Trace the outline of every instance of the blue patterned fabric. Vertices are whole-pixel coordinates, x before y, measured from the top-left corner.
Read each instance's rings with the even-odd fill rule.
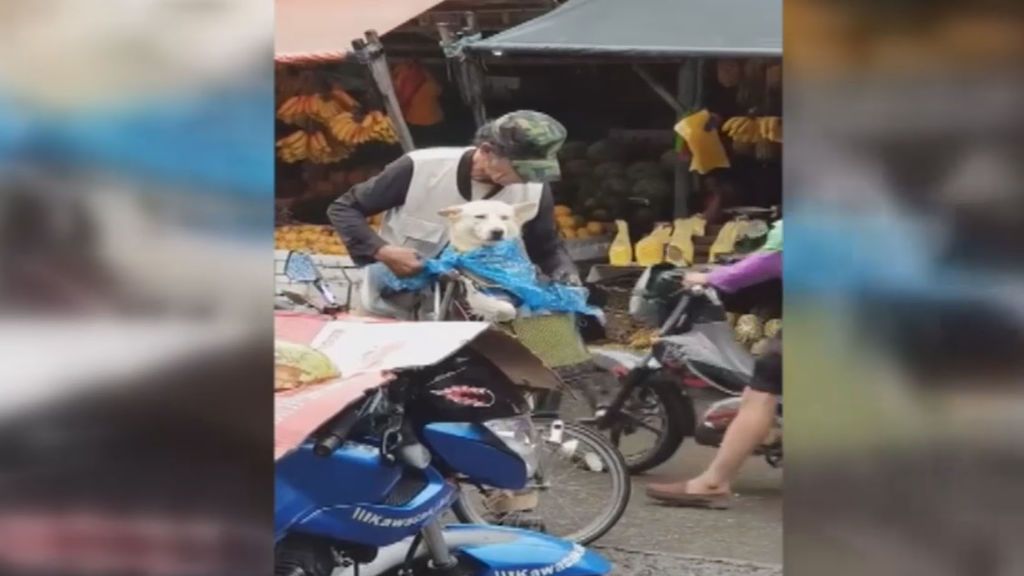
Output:
[[[600,317],[600,310],[587,305],[587,292],[585,288],[558,284],[543,284],[539,282],[534,266],[518,241],[508,240],[460,254],[449,247],[439,257],[425,261],[424,270],[419,275],[408,278],[399,278],[389,271],[385,272],[383,280],[386,287],[393,292],[419,291],[428,287],[439,277],[453,271],[465,272],[491,284],[501,287],[501,291],[514,297],[520,310],[527,313],[579,313]]]

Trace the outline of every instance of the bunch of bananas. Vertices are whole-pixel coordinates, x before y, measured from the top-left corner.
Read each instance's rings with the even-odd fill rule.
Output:
[[[375,140],[387,143],[397,143],[398,139],[390,120],[382,112],[374,111],[367,114],[359,121],[352,112],[341,113],[330,120],[327,125],[333,136],[342,143],[350,146],[354,146]]]
[[[334,163],[349,157],[356,146],[373,140],[397,144],[398,139],[392,124],[385,114],[375,111],[362,115],[358,113],[359,103],[340,86],[334,85],[329,90],[308,94],[299,94],[286,99],[277,110],[277,117],[284,122],[301,127],[301,129],[277,141],[278,155],[284,162],[293,163],[307,160],[317,163]]]
[[[315,94],[301,94],[293,96],[284,101],[277,111],[277,117],[284,122],[295,125],[299,125],[310,119],[325,124],[339,114],[352,111],[358,107],[358,102],[342,88],[336,86],[331,89],[329,95]]]
[[[309,134],[303,130],[299,130],[283,138],[276,143],[279,157],[284,161],[288,163],[292,163],[302,161],[308,159]]]
[[[310,138],[309,159],[315,163],[327,164],[337,162],[349,157],[352,151],[351,147],[347,146],[342,143],[331,143],[323,131],[316,131]]]
[[[782,132],[781,117],[750,117],[742,116],[728,119],[722,126],[721,131],[731,138],[734,142],[746,144],[756,144],[764,142],[782,143]]]
[[[782,143],[782,125],[781,118],[777,117],[763,117],[758,119],[759,131],[762,139],[769,142]]]
[[[327,164],[337,162],[346,158],[352,153],[351,148],[342,144],[332,143],[322,131],[308,132],[304,130],[299,130],[277,141],[278,153],[280,158],[287,163],[292,163],[307,160],[317,163]]]

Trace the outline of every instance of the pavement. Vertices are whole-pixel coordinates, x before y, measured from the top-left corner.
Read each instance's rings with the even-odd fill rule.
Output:
[[[680,575],[685,576],[782,575],[782,470],[772,468],[761,459],[751,458],[744,466],[733,490],[739,495],[728,510],[711,510],[665,507],[654,503],[645,496],[644,487],[649,482],[671,478],[690,477],[700,472],[714,456],[715,449],[696,445],[688,438],[669,462],[645,475],[634,477],[632,498],[628,509],[615,527],[594,545],[616,563],[616,576]]]
[[[782,576],[782,565],[769,565],[725,559],[715,559],[703,557],[632,551],[616,549],[603,549],[599,550],[615,565],[613,576]]]

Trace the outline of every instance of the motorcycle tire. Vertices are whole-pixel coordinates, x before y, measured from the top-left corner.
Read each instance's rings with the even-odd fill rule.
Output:
[[[582,527],[567,534],[555,533],[553,535],[584,545],[594,542],[608,532],[619,520],[627,508],[631,495],[631,479],[626,464],[618,450],[610,443],[608,438],[589,427],[564,421],[563,438],[574,439],[599,458],[604,466],[602,470],[611,480],[610,505],[603,507],[601,513]],[[452,507],[452,511],[460,522],[471,524],[482,524],[505,525],[487,518],[483,512],[469,502],[465,489],[460,486],[460,495]],[[543,427],[552,420],[535,418],[538,427]]]
[[[665,423],[663,432],[649,447],[637,453],[623,454],[630,473],[637,474],[646,472],[668,461],[676,452],[687,436],[692,436],[696,422],[695,410],[691,399],[681,392],[676,381],[667,377],[656,375],[649,378],[644,387],[638,387],[634,392],[634,396],[641,393],[650,393],[664,415]],[[614,446],[622,452],[623,438],[620,427],[618,431],[614,426],[605,432]]]

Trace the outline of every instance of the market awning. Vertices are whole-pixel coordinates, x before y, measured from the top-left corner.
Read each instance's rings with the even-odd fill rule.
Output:
[[[363,38],[365,31],[373,30],[382,35],[438,4],[440,0],[275,0],[275,60],[279,62],[324,61],[342,59],[351,48],[352,39]]]
[[[704,55],[767,56],[782,56],[782,0],[583,0],[569,0],[566,4],[547,14],[483,40],[468,44],[466,50],[479,52],[555,54],[586,56],[679,57]]]

